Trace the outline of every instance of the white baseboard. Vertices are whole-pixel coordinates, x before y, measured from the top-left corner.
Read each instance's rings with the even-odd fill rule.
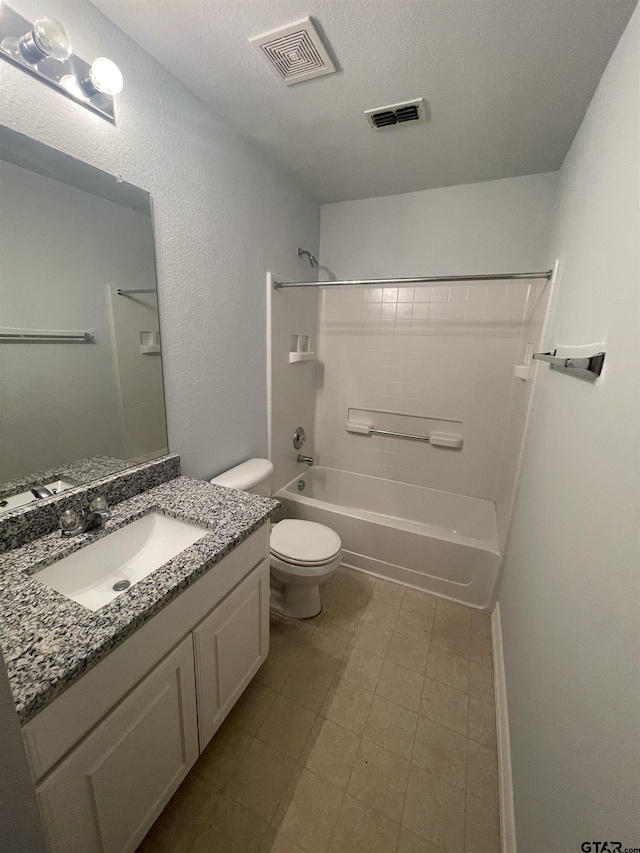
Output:
[[[502,853],[517,853],[510,744],[506,686],[500,614],[499,604],[496,604],[491,619],[495,684],[495,696],[497,727],[497,747],[498,759]]]

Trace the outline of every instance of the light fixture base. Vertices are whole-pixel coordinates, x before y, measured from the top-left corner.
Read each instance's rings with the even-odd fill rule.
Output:
[[[91,65],[73,53],[67,60],[59,61],[47,57],[37,62],[29,62],[21,52],[15,48],[21,38],[33,29],[33,24],[2,2],[0,6],[0,57],[30,74],[113,124],[115,123],[114,97],[97,92],[93,95],[83,87],[82,81],[89,76]]]

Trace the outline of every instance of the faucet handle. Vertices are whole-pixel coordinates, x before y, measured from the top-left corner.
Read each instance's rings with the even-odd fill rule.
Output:
[[[95,512],[103,512],[108,510],[108,505],[107,501],[105,497],[101,495],[97,495],[91,502],[89,506],[90,511]]]
[[[59,518],[59,524],[63,536],[70,536],[75,535],[82,530],[83,516],[75,509],[71,508],[64,511]]]

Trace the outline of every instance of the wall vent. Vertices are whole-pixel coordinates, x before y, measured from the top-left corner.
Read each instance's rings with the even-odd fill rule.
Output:
[[[424,98],[412,100],[365,111],[365,115],[371,127],[376,130],[381,130],[396,126],[414,122],[426,122],[426,117]]]
[[[287,26],[279,28],[249,39],[250,44],[261,54],[277,77],[288,85],[294,84],[311,78],[333,73],[336,69],[310,17],[306,17]]]

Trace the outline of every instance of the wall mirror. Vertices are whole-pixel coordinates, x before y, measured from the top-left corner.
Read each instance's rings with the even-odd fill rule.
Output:
[[[158,312],[151,196],[138,188],[8,128],[0,127],[0,513],[167,453],[167,439]]]

